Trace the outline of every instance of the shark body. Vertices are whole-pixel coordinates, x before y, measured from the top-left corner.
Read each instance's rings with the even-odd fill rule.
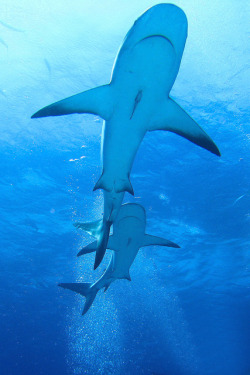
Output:
[[[97,222],[84,224],[76,223],[77,227],[84,229],[97,238],[97,248],[94,268],[98,267],[105,253],[108,241],[110,228],[118,213],[123,200],[125,190],[133,195],[133,190],[130,180],[130,173],[135,156],[142,140],[147,131],[160,130],[170,131],[180,135],[215,154],[220,155],[218,148],[212,140],[200,127],[169,95],[171,89],[178,73],[187,35],[187,20],[184,12],[176,6],[171,4],[159,4],[149,9],[137,19],[125,38],[124,42],[119,51],[113,69],[110,83],[81,93],[47,106],[34,114],[31,118],[66,115],[74,113],[91,113],[99,116],[104,119],[102,142],[102,155],[103,171],[93,190],[103,189],[104,195],[104,212],[103,219]]]
[[[124,279],[131,280],[129,271],[140,248],[145,246],[156,245],[179,248],[178,245],[166,239],[145,234],[146,220],[146,216],[144,208],[140,204],[131,203],[122,205],[113,226],[113,234],[109,238],[107,247],[112,250],[113,250],[110,262],[104,274],[94,283],[63,283],[58,285],[62,287],[76,292],[87,298],[86,299],[83,315],[88,311],[94,300],[98,291],[103,288],[107,289],[111,283],[118,279]],[[78,256],[96,251],[97,245],[97,240],[81,250],[78,254]]]

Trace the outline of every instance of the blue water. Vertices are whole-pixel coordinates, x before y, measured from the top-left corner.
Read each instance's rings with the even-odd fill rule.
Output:
[[[1,157],[0,208],[1,212],[0,333],[0,375],[80,375],[84,374],[121,375],[246,375],[250,373],[249,297],[249,243],[250,203],[249,154],[250,142],[247,86],[249,81],[247,31],[248,1],[214,0],[207,2],[191,0],[172,1],[186,12],[189,23],[189,33],[180,71],[171,94],[215,141],[223,156],[219,158],[173,134],[161,132],[148,133],[139,149],[130,178],[137,198],[126,195],[126,201],[136,201],[145,207],[147,214],[147,232],[170,239],[180,245],[181,249],[149,247],[140,251],[131,269],[132,282],[122,280],[115,282],[105,294],[100,293],[86,316],[80,316],[85,301],[80,297],[57,287],[58,282],[94,281],[107,265],[109,254],[97,271],[93,272],[93,253],[79,260],[75,255],[91,238],[73,227],[72,222],[98,220],[102,212],[102,192],[91,192],[101,172],[100,155],[101,119],[88,115],[76,115],[30,121],[30,116],[45,105],[89,88],[108,82],[114,59],[125,34],[139,15],[157,1],[74,0],[57,1],[2,0],[0,6],[0,97],[1,119],[0,147]]]

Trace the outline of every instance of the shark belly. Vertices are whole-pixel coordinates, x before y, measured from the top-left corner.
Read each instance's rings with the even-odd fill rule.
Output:
[[[75,113],[88,113],[97,115],[105,120],[102,141],[102,151],[103,171],[93,190],[104,189],[104,218],[92,223],[76,223],[76,227],[80,228],[95,236],[97,240],[96,258],[94,268],[98,267],[105,253],[109,239],[110,228],[119,212],[125,191],[133,194],[133,190],[130,180],[130,173],[136,153],[144,136],[147,131],[160,130],[169,131],[179,135],[219,156],[220,152],[212,140],[200,127],[169,95],[179,69],[187,35],[187,20],[183,10],[171,4],[158,4],[142,14],[129,31],[118,54],[109,84],[88,90],[57,102],[43,108],[34,114],[32,118],[67,115]],[[85,294],[90,286],[84,286],[81,292]]]
[[[124,278],[130,280],[130,276],[129,271],[140,248],[141,243],[143,242],[144,232],[144,227],[143,222],[139,220],[139,218],[134,217],[130,216],[132,217],[121,219],[115,228],[118,232],[118,236],[120,245],[120,250],[113,253],[112,276],[113,278],[122,279]],[[133,234],[136,229],[136,235]]]
[[[113,115],[104,125],[102,148],[103,172],[101,179],[101,183],[97,183],[97,188],[102,188],[110,192],[113,191],[117,192],[127,191],[133,194],[133,190],[129,178],[131,170],[136,153],[145,134],[149,128],[149,122],[154,113],[158,103],[163,97],[167,98],[176,76],[179,65],[176,58],[176,54],[172,44],[168,39],[160,35],[153,35],[142,39],[128,48],[122,48],[118,56],[114,69],[110,86],[117,101]]]
[[[136,256],[139,250],[139,246],[132,245],[129,246],[121,249],[116,253],[114,253],[113,258],[113,263],[112,278],[119,279],[126,279],[130,280],[130,276],[129,272],[130,268],[133,263]]]
[[[122,177],[127,175],[130,173],[133,161],[138,148],[145,134],[144,130],[139,128],[140,127],[134,128],[134,121],[129,120],[125,121],[120,116],[120,120],[114,120],[115,124],[110,124],[107,127],[107,132],[105,128],[105,135],[103,145],[103,165],[105,172]]]
[[[121,199],[115,193],[124,193],[126,191],[133,195],[133,189],[130,180],[130,173],[135,155],[140,144],[144,136],[145,131],[139,128],[134,129],[132,121],[125,119],[117,113],[111,120],[106,122],[103,134],[102,145],[102,165],[103,169],[102,173],[93,190],[101,189],[111,194],[105,196],[108,200],[107,206],[109,206]]]

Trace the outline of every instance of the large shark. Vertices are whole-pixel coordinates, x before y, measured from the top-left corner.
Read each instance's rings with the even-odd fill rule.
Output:
[[[146,132],[156,130],[163,130],[173,132],[219,156],[220,152],[214,142],[200,127],[169,95],[178,73],[187,35],[187,20],[183,11],[175,5],[169,4],[159,4],[149,9],[137,19],[125,38],[124,42],[119,51],[113,69],[110,83],[78,94],[52,104],[35,113],[31,118],[66,115],[74,113],[89,113],[97,115],[104,119],[102,142],[102,155],[103,171],[93,190],[104,189],[104,214],[102,220],[92,223],[83,224],[77,223],[76,226],[85,230],[96,237],[98,241],[94,268],[98,267],[105,253],[109,235],[110,228],[118,213],[123,200],[125,190],[133,195],[133,190],[130,180],[130,173],[137,150]]]
[[[108,248],[113,250],[112,256],[108,267],[102,276],[94,283],[62,283],[58,286],[77,292],[86,298],[83,315],[88,311],[94,300],[98,291],[103,288],[107,289],[116,279],[126,279],[131,280],[129,270],[140,248],[145,246],[156,245],[179,248],[177,244],[163,238],[157,237],[151,235],[145,234],[146,220],[146,214],[144,209],[141,205],[134,203],[130,203],[122,205],[113,226],[113,235],[110,236],[108,242]],[[96,251],[97,245],[97,240],[81,250],[78,254],[78,256]]]

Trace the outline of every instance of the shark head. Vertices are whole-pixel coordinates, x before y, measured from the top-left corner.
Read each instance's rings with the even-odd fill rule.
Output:
[[[114,223],[114,234],[119,235],[117,236],[128,238],[135,235],[139,237],[144,234],[146,225],[146,214],[145,210],[141,205],[133,203],[128,203],[123,205],[121,210],[119,212],[117,219]]]
[[[159,4],[150,8],[141,15],[135,22],[133,26],[128,33],[125,39],[125,47],[134,45],[146,38],[153,36],[161,36],[166,38],[173,46],[177,54],[182,54],[185,44],[187,36],[187,19],[185,13],[178,7],[172,4]]]
[[[118,222],[127,218],[134,217],[138,220],[145,222],[146,220],[146,213],[144,208],[140,205],[136,203],[127,203],[122,205],[122,209],[120,209],[117,219]]]

